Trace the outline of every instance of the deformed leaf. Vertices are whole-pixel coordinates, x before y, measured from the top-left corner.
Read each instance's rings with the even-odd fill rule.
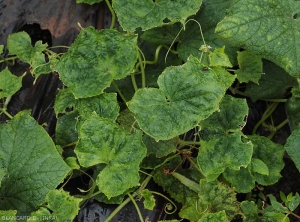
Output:
[[[146,155],[146,148],[142,142],[142,134],[139,130],[133,134],[129,134],[122,128],[111,120],[103,118],[94,113],[82,124],[82,125],[79,131],[79,140],[75,148],[75,152],[78,158],[80,165],[84,167],[88,167],[102,163],[106,165],[104,169],[98,175],[96,182],[100,190],[109,198],[120,195],[126,190],[139,184],[139,173],[138,175],[139,164]]]
[[[61,222],[68,221],[72,221],[78,213],[79,209],[79,205],[82,200],[83,199],[76,198],[72,196],[67,192],[63,190],[51,190],[46,196],[45,200],[47,203],[47,208],[48,208],[53,212],[52,215],[55,216],[56,221]]]
[[[210,213],[216,213],[225,210],[226,214],[228,220],[231,220],[239,211],[239,205],[236,199],[236,195],[233,190],[229,187],[223,184],[222,184],[216,180],[211,182],[209,182],[205,179],[201,179],[203,180],[200,180],[200,188],[201,192],[198,193],[200,200],[201,204],[205,206],[206,206],[207,211],[205,212]]]
[[[175,67],[169,67],[165,69],[163,73],[159,76],[158,81],[159,89],[153,88],[147,88],[138,90],[132,99],[128,104],[128,108],[136,115],[136,119],[141,129],[156,140],[165,140],[170,139],[187,131],[196,126],[202,120],[206,118],[211,114],[218,109],[219,104],[226,90],[232,83],[235,77],[219,67],[203,70],[204,65],[200,63],[198,59],[194,57],[190,57],[188,61],[184,65]]]
[[[297,169],[300,170],[300,154],[299,150],[300,136],[300,127],[297,127],[297,128],[293,130],[291,134],[287,139],[286,143],[284,146],[285,149],[288,154],[293,161]]]
[[[210,62],[210,66],[217,66],[228,67],[232,67],[232,65],[230,61],[228,56],[226,55],[225,50],[225,46],[221,47],[223,48],[217,48],[213,50],[215,51],[210,52],[209,55]]]
[[[12,74],[7,67],[5,69],[0,72],[0,99],[2,98],[11,96],[17,92],[22,86],[22,77],[18,77]]]
[[[74,96],[69,88],[65,88],[67,89],[60,89],[57,95],[56,96],[54,107],[54,112],[55,110],[56,115],[66,113],[72,111],[75,107],[75,105],[76,101]]]
[[[200,8],[202,0],[179,1],[163,0],[158,1],[144,0],[143,1],[129,0],[125,1],[121,0],[114,0],[112,5],[115,11],[118,16],[120,24],[124,30],[134,32],[136,28],[140,27],[144,30],[164,25],[169,23],[173,23],[179,21],[183,22],[191,15],[195,14]]]
[[[136,43],[137,39],[137,35],[124,34],[112,29],[105,29],[97,32],[93,27],[89,27],[82,30],[75,41],[68,50],[54,67],[55,70],[59,72],[60,77],[64,84],[70,88],[76,98],[83,98],[95,96],[101,94],[105,88],[109,87],[113,79],[121,79],[125,77],[133,71],[137,56]]]
[[[298,56],[300,52],[300,34],[299,30],[300,26],[297,15],[300,11],[300,1],[288,0],[284,1],[280,0],[267,0],[263,1],[243,0],[235,0],[232,4],[225,18],[217,26],[215,31],[221,38],[229,42],[235,46],[242,47],[254,52],[261,54],[265,58],[275,63],[284,69],[290,74],[294,76],[299,76],[300,70],[300,57]]]
[[[7,41],[7,45],[9,52],[10,55],[17,55],[19,59],[30,64],[31,65],[33,60],[39,55],[43,55],[42,52],[46,49],[48,45],[47,44],[43,44],[41,40],[36,42],[34,47],[32,46],[30,37],[27,33],[23,31],[24,32],[19,32],[9,35]]]
[[[85,119],[94,112],[96,112],[99,116],[110,119],[114,121],[116,120],[119,113],[120,108],[117,101],[117,94],[115,93],[103,93],[103,94],[96,96],[88,98],[80,99],[76,100],[76,104],[75,106],[79,113],[81,117]]]
[[[144,203],[143,201],[145,209],[152,210],[153,210],[153,209],[155,206],[155,198],[154,198],[152,193],[147,189],[144,189],[141,194],[144,199]]]
[[[222,211],[215,213],[209,213],[204,215],[198,222],[229,222],[229,220],[227,218],[226,213],[223,209]]]
[[[51,190],[56,188],[62,181],[70,171],[70,169],[59,154],[52,140],[44,129],[30,116],[28,111],[21,111],[6,125],[0,125],[0,167],[7,169],[7,177],[4,177],[0,189],[0,209],[5,210],[16,209],[19,215],[29,215],[41,201],[45,199],[46,194]]]
[[[237,78],[242,84],[243,82],[247,83],[250,81],[254,82],[254,83],[258,84],[260,78],[263,73],[263,65],[261,56],[249,51],[241,51],[237,52],[237,57],[238,61],[239,69],[235,71],[235,74],[237,74]]]

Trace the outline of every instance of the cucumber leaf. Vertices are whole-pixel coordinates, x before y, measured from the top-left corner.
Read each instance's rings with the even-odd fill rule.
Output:
[[[80,165],[84,167],[88,167],[99,164],[105,164],[105,168],[101,171],[97,177],[96,182],[99,188],[109,199],[119,195],[130,188],[139,185],[139,173],[138,175],[139,165],[146,154],[147,150],[142,141],[142,133],[137,130],[134,134],[130,134],[111,120],[100,117],[96,113],[92,113],[82,125],[79,131],[79,140],[75,148],[75,152],[78,158]]]
[[[286,71],[293,76],[299,77],[300,69],[300,57],[298,56],[300,52],[300,34],[299,30],[300,26],[298,19],[296,17],[300,10],[300,1],[288,0],[284,1],[278,0],[255,1],[251,0],[234,0],[226,16],[216,27],[216,34],[220,36],[223,39],[238,47],[242,47],[249,50],[260,54],[265,58],[275,63],[281,67]]]
[[[225,93],[225,91],[232,83],[235,77],[219,67],[203,70],[205,66],[200,63],[198,59],[194,57],[190,57],[188,61],[184,65],[175,67],[167,67],[158,79],[158,83],[159,89],[155,88],[151,88],[141,89],[136,92],[131,101],[128,102],[128,108],[136,115],[136,119],[141,129],[156,140],[168,140],[189,130],[194,127],[202,120],[206,118],[218,109],[219,104]]]
[[[165,0],[155,0],[157,1],[145,0],[142,1],[130,0],[125,1],[121,0],[114,0],[112,5],[115,11],[118,16],[120,24],[124,30],[128,31],[133,32],[140,27],[144,30],[172,23],[179,21],[183,22],[191,15],[195,14],[200,8],[202,0],[179,1]]]
[[[220,112],[216,112],[200,123],[201,129],[200,133],[201,141],[200,139],[201,147],[199,151],[197,159],[199,167],[208,180],[214,180],[228,167],[235,170],[239,170],[242,167],[246,167],[250,162],[253,150],[253,145],[250,143],[246,143],[242,141],[243,133],[242,135],[241,128],[246,124],[244,119],[248,112],[248,107],[246,101],[247,100],[235,98],[230,96],[225,96],[220,105]]]
[[[123,34],[115,30],[111,30],[105,29],[97,32],[93,27],[87,27],[86,29],[82,29],[75,41],[68,50],[68,52],[63,55],[59,62],[55,64],[54,69],[59,72],[60,77],[64,84],[70,88],[76,98],[83,98],[95,96],[101,94],[105,88],[109,87],[111,83],[114,79],[121,79],[127,76],[133,71],[135,63],[137,59],[137,53],[136,46],[137,36],[127,34]]]
[[[288,154],[295,164],[296,167],[299,171],[300,169],[300,156],[299,149],[300,133],[300,127],[298,126],[297,128],[292,131],[291,135],[287,138],[286,144],[284,146],[285,149]]]
[[[227,220],[226,212],[224,210],[216,213],[208,213],[203,216],[198,222],[229,222],[228,218]]]
[[[71,170],[63,160],[57,151],[55,146],[52,140],[44,129],[30,116],[28,111],[21,111],[6,125],[0,125],[0,167],[6,169],[7,174],[2,181],[0,191],[0,210],[17,210],[19,215],[29,215],[45,197],[47,193],[57,187]]]
[[[0,99],[2,98],[11,96],[17,92],[22,86],[22,77],[18,77],[12,74],[7,67],[5,69],[0,72],[0,80],[1,78],[0,85]]]

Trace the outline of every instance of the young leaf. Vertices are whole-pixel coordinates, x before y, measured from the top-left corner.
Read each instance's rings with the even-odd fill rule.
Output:
[[[29,215],[44,198],[49,191],[56,188],[62,181],[70,171],[70,169],[58,153],[52,140],[44,129],[30,116],[28,111],[21,111],[6,125],[0,125],[0,165],[7,170],[7,175],[2,181],[0,192],[0,209],[4,210],[15,209],[18,211],[18,215]]]
[[[10,210],[4,211],[0,210],[0,212],[1,218],[0,216],[1,221],[17,222],[16,221],[16,217],[17,211],[15,210]]]
[[[226,213],[223,209],[222,211],[215,213],[209,213],[204,215],[198,222],[229,222],[229,220],[227,218]]]
[[[24,32],[19,32],[9,35],[7,41],[7,45],[9,52],[10,55],[17,55],[19,59],[30,64],[31,65],[34,60],[40,55],[44,55],[41,53],[46,49],[48,45],[47,44],[43,44],[41,40],[36,42],[34,47],[32,46],[30,37],[27,33],[23,31]]]
[[[299,206],[300,202],[300,197],[298,193],[296,193],[295,196],[293,196],[287,203],[286,201],[286,205],[290,211],[293,211]]]
[[[300,9],[300,1],[288,0],[284,1],[278,0],[252,1],[254,0],[236,0],[231,6],[224,20],[219,23],[216,28],[216,33],[223,39],[228,41],[236,46],[240,46],[263,55],[267,59],[272,61],[284,69],[290,74],[294,76],[299,76],[300,70],[299,66],[300,58],[298,57],[300,45],[300,37],[298,21],[296,17]]]
[[[48,208],[53,212],[52,215],[55,216],[56,220],[61,222],[66,221],[72,221],[78,213],[79,209],[79,205],[82,200],[83,199],[76,198],[72,196],[67,192],[63,190],[51,190],[46,196],[45,200],[47,203],[47,208]]]
[[[146,148],[142,142],[142,134],[139,130],[133,134],[129,134],[125,130],[115,123],[108,119],[103,118],[94,113],[82,124],[82,125],[79,131],[79,140],[75,148],[75,152],[78,158],[80,165],[84,167],[88,167],[102,163],[106,164],[106,166],[98,175],[96,182],[100,190],[109,198],[120,195],[126,190],[139,184],[139,176],[138,171],[140,163],[146,154]]]
[[[267,176],[269,175],[269,171],[268,167],[262,160],[254,158],[252,158],[251,163],[251,167],[252,171],[258,173],[258,174],[267,175]]]
[[[5,69],[0,72],[0,99],[2,98],[11,96],[17,92],[22,86],[22,76],[20,77],[18,77],[12,74],[7,67]]]
[[[127,34],[123,34],[115,30],[103,29],[105,30],[97,31],[92,27],[87,28],[82,30],[73,44],[72,44],[67,53],[64,54],[61,59],[53,68],[60,73],[60,77],[64,84],[70,88],[76,98],[83,98],[95,96],[101,94],[105,88],[109,87],[113,79],[122,79],[133,71],[137,58],[137,53],[136,46],[137,36]]]
[[[114,0],[112,5],[115,11],[118,16],[120,24],[124,30],[134,32],[136,28],[140,27],[144,30],[164,25],[169,23],[173,23],[179,21],[183,22],[191,15],[195,14],[200,8],[202,0],[191,0],[187,2],[177,1],[164,0],[160,1],[156,1],[146,0],[137,2],[134,0],[129,0],[125,1],[121,0]],[[131,14],[128,14],[128,10],[130,10]],[[164,21],[167,19],[169,20],[168,22]]]
[[[285,194],[281,191],[280,192],[280,198],[282,202],[286,202],[287,200],[287,198]]]
[[[243,82],[247,83],[250,81],[254,82],[254,83],[258,84],[260,78],[263,73],[263,65],[261,56],[249,51],[244,51],[240,52],[239,50],[237,57],[238,61],[239,69],[235,71],[235,74],[237,74],[237,78],[242,84]]]
[[[232,67],[232,65],[229,59],[229,58],[224,51],[225,51],[225,46],[221,47],[223,48],[217,48],[213,50],[215,51],[210,52],[209,55],[210,62],[210,66],[217,66],[228,67]]]
[[[269,197],[271,204],[274,210],[275,210],[281,213],[288,213],[289,211],[289,210],[276,200],[276,198],[271,194],[270,193]]]
[[[286,143],[284,146],[285,149],[288,154],[295,164],[298,170],[300,170],[300,157],[299,150],[300,132],[300,128],[299,126],[294,130],[293,130],[291,134],[287,139]]]
[[[136,115],[136,119],[141,129],[156,140],[165,140],[170,139],[187,131],[196,126],[202,120],[206,118],[212,113],[217,110],[220,102],[227,88],[232,84],[235,77],[219,67],[213,68],[206,71],[203,70],[204,65],[200,63],[198,59],[194,57],[190,57],[188,61],[184,65],[176,67],[169,67],[159,76],[158,81],[159,89],[153,88],[148,88],[137,91],[132,99],[128,104],[128,108]]]
[[[152,210],[153,210],[153,209],[155,206],[155,199],[152,194],[148,189],[144,189],[141,194],[144,199],[144,203],[143,201],[145,209]]]

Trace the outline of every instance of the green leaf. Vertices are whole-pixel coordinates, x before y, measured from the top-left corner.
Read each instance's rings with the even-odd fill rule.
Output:
[[[248,113],[248,106],[246,100],[244,99],[235,98],[226,94],[220,104],[219,112],[215,112],[210,116],[206,119],[199,123],[201,127],[200,134],[202,140],[207,140],[225,135],[236,132],[239,133],[246,123],[245,118]]]
[[[299,206],[300,202],[300,197],[298,193],[296,193],[295,196],[292,197],[291,200],[289,200],[286,204],[286,205],[290,211],[293,211]]]
[[[205,212],[210,213],[216,213],[225,210],[227,217],[228,220],[231,220],[239,211],[239,205],[236,199],[236,196],[233,190],[229,187],[216,181],[209,182],[205,179],[201,179],[203,180],[200,180],[200,188],[201,192],[199,193],[198,194],[202,205],[206,206],[207,211]]]
[[[144,30],[168,24],[169,23],[173,23],[178,21],[183,22],[191,15],[195,14],[200,8],[202,0],[191,0],[187,2],[166,0],[155,1],[147,0],[140,1],[132,0],[125,1],[121,0],[114,0],[112,5],[118,17],[119,22],[123,29],[127,31],[134,32],[136,28],[140,27]],[[132,12],[129,15],[128,11]]]
[[[102,0],[76,0],[76,3],[85,3],[91,5],[102,2]]]
[[[177,144],[175,139],[160,141],[157,142],[152,138],[146,135],[143,136],[143,141],[148,150],[147,154],[153,154],[158,158],[160,158],[166,156],[171,153],[174,153],[176,150],[176,146]]]
[[[299,150],[300,134],[300,127],[297,127],[296,129],[292,131],[291,135],[287,138],[286,144],[284,146],[285,149],[288,154],[295,164],[296,167],[299,171],[300,169],[300,154]]]
[[[241,51],[237,52],[237,57],[239,68],[239,69],[235,71],[235,74],[237,74],[237,78],[242,84],[243,82],[247,83],[250,81],[255,82],[253,83],[259,84],[259,78],[260,80],[262,73],[263,75],[263,65],[261,56],[249,51]]]
[[[7,67],[5,69],[0,72],[0,80],[1,78],[0,85],[0,99],[2,98],[11,96],[17,92],[22,86],[22,76],[20,77],[18,77],[12,74]]]
[[[48,45],[47,44],[43,44],[41,40],[36,42],[34,47],[32,46],[30,37],[27,33],[23,31],[24,32],[19,32],[9,35],[7,41],[7,45],[9,52],[10,55],[17,55],[19,59],[32,65],[32,63],[37,57],[42,56],[43,56],[42,52],[46,49]]]
[[[144,199],[144,208],[149,210],[153,210],[153,209],[155,206],[155,199],[152,194],[153,193],[148,190],[148,189],[144,189],[141,194]]]
[[[119,110],[120,108],[117,101],[117,94],[115,93],[104,93],[100,95],[88,98],[80,99],[76,100],[76,104],[75,106],[78,111],[79,111],[80,116],[84,118],[85,119],[93,113],[91,112],[96,112],[99,116],[110,119],[114,121],[116,120],[118,115],[119,115]]]
[[[16,217],[17,211],[15,210],[10,210],[4,211],[0,210],[0,216],[1,214],[0,221],[2,222],[7,221],[12,222],[16,222]]]
[[[209,53],[210,65],[211,66],[217,66],[228,67],[232,67],[232,65],[229,59],[229,58],[225,52],[225,46],[221,47],[223,48],[217,48],[213,51]]]
[[[92,27],[87,28],[82,30],[73,44],[72,44],[67,53],[64,54],[59,62],[55,65],[54,69],[59,72],[60,77],[64,84],[70,88],[76,98],[83,98],[95,96],[101,94],[105,88],[109,87],[111,83],[114,79],[121,79],[127,76],[133,71],[137,56],[136,44],[137,38],[135,35],[123,34],[115,30],[103,29],[105,30],[97,31]]]
[[[271,194],[267,196],[269,197],[269,198],[272,206],[274,210],[275,210],[281,213],[287,213],[289,212],[287,208],[285,208],[282,204],[277,201],[275,197]]]
[[[295,78],[291,76],[281,68],[277,66],[273,63],[264,59],[263,64],[263,69],[264,75],[262,75],[259,81],[259,85],[253,82],[249,82],[246,87],[246,92],[245,90],[246,95],[250,97],[253,102],[259,99],[281,99],[292,86],[299,86]]]
[[[262,216],[261,221],[272,222],[279,222],[277,221],[284,222],[290,222],[290,221],[287,215],[283,213],[275,212],[267,212]]]
[[[18,215],[29,215],[44,198],[49,191],[56,188],[71,170],[62,159],[58,153],[52,140],[44,129],[30,116],[28,111],[21,111],[6,125],[0,125],[0,166],[7,170],[7,176],[2,181],[0,192],[0,209],[5,210],[14,209],[18,210]]]
[[[201,148],[199,151],[197,159],[199,166],[205,176],[209,177],[209,180],[215,180],[220,174],[224,172],[227,167],[237,170],[241,167],[246,167],[250,162],[252,154],[252,149],[253,145],[250,143],[244,143],[241,139],[243,136],[241,129],[245,124],[244,118],[248,111],[247,101],[243,99],[239,99],[229,96],[225,96],[220,105],[220,111],[214,113],[209,117],[201,122],[200,123],[201,129],[200,133],[201,141]]]
[[[57,117],[59,113],[60,114],[67,113],[69,110],[69,112],[75,108],[76,101],[74,96],[69,88],[65,88],[67,89],[60,89],[57,95],[56,96],[54,107],[54,110],[56,114]]]
[[[282,202],[286,202],[287,200],[287,198],[285,194],[281,191],[280,192],[280,198]]]
[[[47,203],[47,208],[48,208],[53,212],[52,215],[56,217],[56,221],[61,222],[68,221],[72,221],[78,213],[79,209],[79,205],[82,200],[83,199],[76,198],[72,196],[67,192],[63,190],[51,190],[47,195],[45,200]]]
[[[118,125],[108,119],[103,118],[94,113],[82,124],[82,125],[79,131],[79,140],[75,148],[75,152],[78,158],[80,165],[84,167],[88,167],[102,163],[107,165],[98,175],[96,182],[100,190],[109,198],[120,195],[126,190],[139,184],[139,176],[138,171],[140,163],[146,154],[146,148],[142,142],[142,133],[138,131],[131,135]]]
[[[243,135],[240,133],[235,133],[222,136],[218,138],[212,139],[208,141],[201,140],[201,148],[198,154],[197,161],[202,173],[207,177],[209,181],[214,180],[222,173],[224,172],[227,167],[234,170],[238,170],[242,167],[246,167],[250,163],[253,150],[253,145],[250,143],[244,143],[241,139]]]
[[[255,181],[259,184],[267,186],[276,183],[281,177],[280,173],[284,166],[283,160],[284,150],[282,145],[273,143],[272,141],[265,137],[254,135],[248,137],[251,141],[253,145],[253,153],[251,163],[246,169],[242,168],[238,170],[233,170],[227,169],[223,174],[226,180],[231,183],[232,186],[235,187],[237,192],[243,193],[247,193],[251,191],[255,186]],[[268,169],[269,175],[264,175],[260,172],[255,172],[259,170],[253,169],[253,163],[253,159],[262,161],[264,166],[262,167]]]
[[[223,209],[222,211],[215,213],[209,213],[204,215],[198,222],[229,222],[229,220],[227,218],[226,213]]]
[[[78,164],[77,159],[76,157],[69,157],[65,159],[66,164],[73,170],[75,169],[79,170],[80,169],[80,165]]]
[[[214,68],[204,71],[204,65],[200,63],[198,59],[194,57],[190,57],[188,61],[184,65],[176,67],[169,67],[159,76],[158,81],[159,89],[151,88],[141,89],[137,91],[132,99],[128,104],[128,108],[136,115],[136,119],[141,129],[156,140],[165,140],[170,139],[187,131],[196,126],[202,120],[206,118],[212,113],[218,109],[218,106],[227,88],[232,84],[235,77],[219,67]]]
[[[35,221],[39,221],[41,222],[47,220],[56,220],[56,216],[51,215],[51,214],[48,209],[47,209],[43,207],[40,208],[36,211],[32,212],[30,216],[30,219]]]
[[[252,201],[251,202],[247,201],[243,201],[241,204],[241,208],[244,214],[243,222],[249,222],[260,221],[258,215],[258,209],[256,204]]]
[[[76,110],[65,115],[58,117],[55,132],[55,138],[56,144],[63,146],[69,144],[78,140],[78,135],[77,131],[76,126],[77,121],[78,113]]]
[[[224,178],[231,184],[231,186],[235,188],[236,192],[241,193],[249,193],[255,186],[255,178],[249,171],[249,166],[246,168],[242,167],[238,170],[234,170],[227,168],[223,174]]]
[[[258,174],[267,175],[267,176],[269,175],[269,171],[268,167],[262,160],[254,158],[252,158],[251,163],[251,167],[252,171],[258,173]]]
[[[223,39],[229,42],[235,46],[241,46],[254,52],[261,54],[265,58],[272,61],[284,69],[293,76],[299,76],[300,71],[299,67],[300,59],[297,55],[299,54],[300,43],[299,22],[296,17],[300,9],[300,5],[299,1],[289,0],[283,2],[280,0],[269,0],[252,2],[252,0],[235,0],[232,4],[226,17],[216,26],[216,33]]]

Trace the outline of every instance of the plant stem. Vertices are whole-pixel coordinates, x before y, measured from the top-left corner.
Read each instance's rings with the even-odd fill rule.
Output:
[[[243,92],[235,88],[231,87],[229,88],[230,90],[233,94],[237,94],[247,97],[247,95]]]
[[[131,199],[129,197],[121,203],[106,219],[105,222],[109,222],[121,209],[129,203]],[[133,194],[132,197],[133,198],[138,194]]]
[[[17,56],[12,56],[14,57],[5,58],[1,60],[0,59],[0,63],[6,62],[12,60],[14,60],[18,58]]]
[[[6,110],[7,109],[2,109],[2,111],[5,115],[11,119],[13,118],[13,116],[9,114]]]
[[[141,54],[138,50],[139,67],[140,66],[142,78],[142,88],[145,88],[146,86],[146,79],[145,72],[145,68],[143,64],[143,60],[142,59]]]
[[[121,98],[126,105],[127,101],[127,100],[120,90],[119,88],[113,80],[112,83],[113,87],[114,87]]]
[[[178,138],[177,143],[178,143],[185,146],[194,145],[201,145],[200,142],[201,141],[186,141],[179,139]]]
[[[128,194],[129,197],[133,203],[137,211],[139,218],[141,222],[144,222],[144,220],[141,213],[139,208],[136,202],[132,196],[133,195]]]
[[[272,103],[268,108],[267,108],[259,122],[257,123],[253,129],[252,134],[253,135],[255,134],[259,126],[272,114],[278,105],[279,103],[277,102]]]
[[[135,74],[133,73],[132,72],[131,77],[132,83],[135,91],[135,93],[138,89],[135,77]]]
[[[277,126],[275,128],[272,132],[268,137],[270,140],[274,137],[278,130],[282,128],[282,127],[288,123],[288,119],[286,119]]]
[[[111,17],[112,21],[111,24],[110,29],[113,29],[115,25],[116,17],[115,13],[109,1],[110,0],[105,0],[106,3],[108,8],[109,8],[109,9],[111,13]]]
[[[300,216],[296,214],[291,211],[289,213],[295,217],[299,219],[300,219]]]
[[[76,141],[71,143],[70,143],[62,147],[62,149],[68,148],[76,145],[78,141]]]

